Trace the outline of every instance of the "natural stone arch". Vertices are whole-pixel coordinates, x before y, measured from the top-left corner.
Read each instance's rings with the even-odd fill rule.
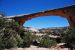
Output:
[[[74,18],[75,14],[75,5],[71,5],[73,6],[69,6],[67,7],[61,8],[50,10],[40,12],[31,14],[23,15],[19,15],[12,17],[15,21],[16,21],[21,25],[23,25],[25,21],[30,20],[30,19],[42,16],[51,16],[52,15],[64,17],[68,20],[71,27],[75,29],[75,16]]]

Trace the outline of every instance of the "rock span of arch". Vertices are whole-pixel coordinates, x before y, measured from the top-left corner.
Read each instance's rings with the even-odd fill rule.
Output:
[[[50,10],[40,12],[29,14],[23,15],[19,15],[12,17],[11,18],[18,22],[20,25],[23,25],[26,21],[31,19],[34,18],[42,16],[48,16],[52,15],[64,17],[68,20],[71,27],[74,28],[75,28],[75,5],[71,5],[73,6],[69,6],[62,8],[61,8]]]

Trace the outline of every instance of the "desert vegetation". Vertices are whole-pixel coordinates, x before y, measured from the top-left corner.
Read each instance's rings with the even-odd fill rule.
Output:
[[[2,15],[0,18],[0,50],[4,49],[5,48],[9,48],[7,49],[12,48],[19,47],[17,48],[21,47],[20,48],[30,47],[30,44],[31,46],[34,42],[35,40],[37,42],[37,46],[40,47],[50,48],[51,47],[56,45],[57,43],[57,41],[53,39],[50,39],[48,35],[49,33],[40,37],[36,36],[31,34],[31,32],[26,32],[23,26],[20,26],[18,22],[15,22],[15,20],[4,18]],[[72,45],[71,49],[75,47],[75,33],[73,29],[69,28],[69,30],[65,33],[61,34],[61,42],[63,42],[70,45],[71,47]],[[50,32],[50,34],[51,34],[51,33]],[[38,42],[39,42],[39,43],[38,44]]]

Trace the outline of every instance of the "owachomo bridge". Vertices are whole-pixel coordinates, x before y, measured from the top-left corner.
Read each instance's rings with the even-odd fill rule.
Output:
[[[6,17],[9,18],[13,19],[21,25],[23,25],[26,21],[31,19],[34,18],[38,17],[49,16],[53,15],[56,16],[65,17],[68,21],[71,27],[71,28],[75,29],[75,5],[71,5],[73,6],[68,6],[61,8],[50,10],[40,12],[29,14],[18,15],[11,17]],[[47,19],[46,18],[46,20],[47,20]]]

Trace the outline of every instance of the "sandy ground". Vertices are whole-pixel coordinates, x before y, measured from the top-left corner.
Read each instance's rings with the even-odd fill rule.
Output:
[[[49,48],[51,49],[47,48],[12,48],[10,49],[3,49],[6,50],[69,50],[66,48],[61,49]]]

